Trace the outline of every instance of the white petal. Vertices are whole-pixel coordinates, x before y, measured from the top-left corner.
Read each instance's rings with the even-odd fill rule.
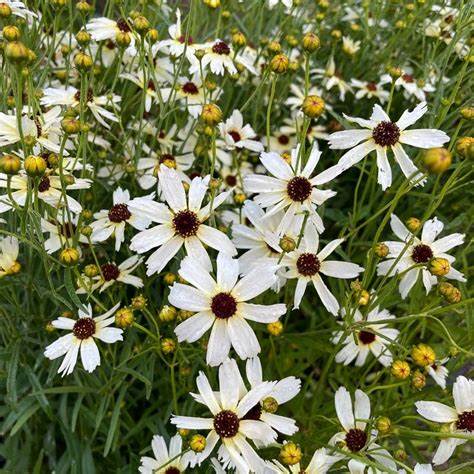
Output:
[[[378,147],[376,148],[377,156],[378,178],[378,182],[381,186],[382,190],[386,190],[390,186],[392,182],[392,173],[390,165],[387,158],[386,148]]]
[[[234,259],[227,254],[220,252],[217,258],[217,283],[220,289],[221,289],[225,292],[230,292],[235,285],[237,281],[239,274],[239,264],[238,260]]]
[[[241,317],[236,315],[228,319],[228,333],[233,347],[241,359],[244,359],[256,356],[260,351],[260,346],[254,332],[247,322]]]
[[[301,388],[301,380],[293,376],[289,376],[279,381],[275,386],[272,392],[271,396],[280,404],[285,403],[295,397],[299,392]]]
[[[341,424],[346,431],[355,428],[354,417],[352,406],[352,402],[350,394],[345,387],[341,386],[336,392],[335,397],[335,407],[338,418]]]
[[[174,330],[179,342],[181,342],[185,340],[189,342],[194,342],[201,338],[204,333],[207,332],[212,325],[215,319],[213,315],[210,311],[202,311],[188,318],[177,326]]]
[[[208,344],[206,358],[206,362],[208,365],[215,366],[220,365],[227,357],[229,353],[231,345],[227,327],[227,321],[216,319],[212,329]]]
[[[240,302],[249,300],[259,295],[271,287],[276,282],[275,267],[271,266],[266,266],[263,268],[257,268],[252,270],[239,281],[232,291],[233,296]]]
[[[404,274],[400,281],[399,288],[400,294],[404,300],[410,291],[417,281],[420,269],[419,268],[415,268],[411,270]]]
[[[96,367],[100,365],[100,356],[99,351],[95,342],[93,338],[89,338],[82,341],[80,350],[81,360],[85,370],[88,372],[92,372]]]
[[[213,418],[205,418],[182,416],[173,416],[170,421],[171,423],[175,425],[179,428],[200,430],[211,429],[213,428]]]
[[[171,288],[169,299],[170,303],[178,308],[196,312],[210,310],[210,301],[208,297],[198,290],[190,286],[179,283],[175,283]]]
[[[207,245],[221,252],[226,253],[230,255],[236,255],[237,253],[234,245],[227,235],[215,228],[202,224],[199,228],[197,233],[197,237],[201,240]]]
[[[230,409],[234,410],[237,406],[239,399],[239,392],[240,388],[238,383],[235,382],[240,376],[238,368],[235,360],[229,359],[220,366],[218,375],[219,377],[219,383],[221,403],[223,409]]]
[[[454,233],[433,242],[431,246],[435,254],[442,253],[446,252],[457,246],[462,245],[460,244],[464,243],[465,235],[466,234]]]
[[[431,421],[442,423],[449,423],[457,420],[458,416],[456,410],[450,407],[439,402],[433,401],[419,401],[415,403],[418,413],[425,418]]]
[[[322,261],[326,259],[343,241],[344,243],[344,239],[336,239],[334,240],[329,242],[317,255],[319,260]]]
[[[442,231],[444,226],[442,222],[435,217],[433,219],[426,221],[423,227],[422,232],[421,239],[423,243],[431,244]]]
[[[329,135],[328,139],[331,149],[343,149],[350,148],[356,145],[362,141],[370,138],[372,134],[372,130],[346,130],[342,131],[336,132]]]
[[[370,400],[368,396],[362,391],[358,389],[355,393],[354,415],[356,420],[369,420],[371,411],[370,406]],[[360,429],[364,430],[367,422],[365,421],[356,421],[356,427]]]
[[[166,201],[175,212],[182,210],[186,208],[186,195],[179,174],[173,169],[169,168],[165,165],[161,165],[159,173],[159,182]]]
[[[216,283],[210,275],[208,271],[203,267],[199,261],[192,257],[185,257],[181,263],[179,274],[184,280],[197,288],[206,295],[213,293],[216,287]]]
[[[440,147],[445,143],[449,141],[449,136],[444,132],[440,130],[432,129],[417,129],[415,130],[406,130],[401,132],[399,140],[401,143],[409,145],[414,147],[426,149]]]
[[[398,217],[394,214],[392,214],[391,217],[391,228],[393,232],[398,238],[404,242],[407,242],[412,236],[411,232],[408,230]]]
[[[263,323],[269,323],[276,322],[281,315],[285,314],[286,310],[285,304],[262,305],[245,303],[238,303],[238,312],[243,318],[251,320],[256,322]]]
[[[199,392],[202,398],[212,413],[214,416],[221,411],[221,407],[218,402],[210,385],[209,381],[206,376],[203,372],[199,372],[199,374],[196,380],[196,384]]]
[[[399,128],[403,131],[406,128],[414,123],[426,113],[427,109],[426,102],[422,102],[416,106],[412,111],[405,111],[396,123]]]
[[[283,180],[287,180],[291,179],[294,175],[293,171],[289,165],[278,153],[272,152],[268,153],[264,152],[260,154],[260,160],[265,168],[274,176],[279,179]]]
[[[241,418],[252,408],[258,403],[265,398],[270,395],[275,385],[275,382],[263,382],[257,386],[252,388],[240,401],[238,405],[236,413]]]
[[[183,242],[182,238],[175,236],[164,244],[158,249],[152,253],[146,262],[147,268],[147,276],[154,275],[152,274],[161,272],[168,263],[176,254],[182,246]]]
[[[373,140],[369,140],[358,145],[347,152],[342,156],[338,162],[338,166],[339,166],[345,171],[359,162],[367,155],[376,148],[376,144]]]
[[[94,335],[94,337],[104,342],[109,343],[114,343],[118,341],[123,341],[123,330],[118,328],[104,327],[99,328]]]
[[[364,269],[358,265],[353,263],[346,262],[332,261],[326,260],[321,263],[320,272],[325,275],[337,278],[345,279],[349,279],[357,277]]]
[[[337,300],[327,287],[318,273],[313,279],[313,283],[318,294],[323,304],[328,311],[332,314],[336,316],[339,310],[339,304]]]
[[[463,376],[458,376],[453,386],[453,397],[457,412],[461,413],[474,410],[474,380],[468,379]]]
[[[456,447],[461,444],[464,444],[467,440],[452,438],[442,439],[435,454],[433,458],[433,464],[437,465],[442,464],[449,460],[453,453]]]

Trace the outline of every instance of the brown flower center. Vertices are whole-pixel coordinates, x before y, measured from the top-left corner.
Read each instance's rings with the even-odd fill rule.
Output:
[[[376,91],[377,89],[377,87],[375,83],[371,82],[369,82],[366,87],[369,91]]]
[[[211,309],[215,316],[220,319],[227,319],[231,317],[236,313],[237,307],[237,303],[234,297],[227,293],[219,293],[212,298],[211,305]]]
[[[38,186],[38,191],[40,192],[44,192],[50,189],[50,179],[47,177],[43,177],[39,183]]]
[[[192,82],[186,82],[182,87],[182,91],[187,94],[193,95],[197,95],[199,91],[198,87]]]
[[[225,183],[229,186],[233,187],[237,185],[237,180],[236,176],[232,175],[227,175],[225,178]]]
[[[189,45],[193,44],[193,38],[190,36],[187,37],[187,41],[186,42],[186,37],[183,35],[181,35],[178,39],[178,41],[182,44],[183,44],[187,42],[188,46]]]
[[[86,339],[90,337],[95,333],[96,325],[93,319],[89,317],[84,317],[86,318],[81,318],[76,321],[73,327],[73,333],[75,337],[81,340]]]
[[[180,474],[181,472],[177,467],[171,466],[172,467],[168,467],[165,471],[165,474]]]
[[[223,410],[217,414],[214,418],[214,428],[218,435],[222,438],[232,438],[238,433],[239,427],[240,422],[238,416],[233,412],[229,410]]]
[[[468,412],[463,412],[463,413],[459,415],[456,425],[459,430],[461,430],[474,431],[474,411],[470,411]]]
[[[296,264],[297,269],[300,274],[304,276],[314,276],[319,272],[321,264],[318,258],[315,254],[309,253],[302,253],[298,258]]]
[[[183,238],[194,236],[197,232],[200,225],[200,222],[197,216],[193,211],[187,210],[177,212],[174,217],[172,222],[176,232]]]
[[[279,135],[277,139],[279,143],[279,144],[283,145],[287,145],[288,144],[290,140],[288,136],[283,134],[281,135]]]
[[[87,91],[86,96],[86,101],[87,103],[92,102],[94,97],[93,94],[92,89],[89,88]],[[79,89],[75,94],[74,97],[77,102],[80,102],[81,98],[81,93]]]
[[[367,434],[363,431],[359,429],[355,428],[349,430],[346,435],[345,440],[346,444],[350,451],[357,452],[361,450],[365,445],[367,441]]]
[[[412,83],[415,82],[413,75],[407,74],[403,74],[402,77],[403,80],[408,83]]]
[[[382,121],[374,128],[372,132],[372,136],[376,144],[383,147],[395,145],[398,141],[400,136],[400,129],[395,123],[386,121]]]
[[[120,271],[118,267],[114,264],[110,263],[106,263],[106,264],[101,265],[101,272],[105,281],[109,281],[116,280],[120,275]]]
[[[304,177],[298,176],[293,178],[288,182],[287,187],[287,193],[290,198],[294,201],[298,202],[302,202],[306,200],[311,194],[312,190],[312,186],[309,180]]]
[[[124,18],[119,18],[116,23],[119,30],[126,33],[131,31],[131,29],[127,22]]]
[[[363,344],[368,345],[374,342],[376,338],[375,334],[372,333],[367,331],[361,330],[358,334],[359,341]]]
[[[128,220],[131,216],[131,214],[126,204],[120,203],[122,204],[116,204],[112,206],[108,213],[108,217],[111,222],[118,223]]]
[[[212,50],[215,53],[221,55],[229,55],[230,53],[230,49],[228,45],[225,42],[221,41],[213,45]]]
[[[418,264],[423,263],[427,263],[433,257],[433,253],[431,249],[428,245],[422,244],[420,244],[415,246],[413,250],[412,257],[413,261]]]
[[[234,142],[239,142],[241,140],[241,136],[240,135],[237,131],[233,130],[227,133],[229,133],[229,134],[232,138]]]

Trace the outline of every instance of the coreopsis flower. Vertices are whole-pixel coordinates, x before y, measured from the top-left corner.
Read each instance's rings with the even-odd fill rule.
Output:
[[[63,248],[73,246],[76,235],[77,225],[79,216],[75,215],[68,216],[67,212],[62,212],[57,215],[55,219],[51,219],[41,218],[41,231],[49,235],[43,244],[44,248],[47,253],[52,254]],[[78,241],[87,245],[88,240],[84,235],[80,234],[77,238]]]
[[[381,309],[377,306],[367,314],[365,319],[357,308],[353,315],[353,322],[355,327],[359,323],[366,323],[358,329],[353,330],[343,338],[344,331],[336,331],[333,335],[332,340],[333,344],[343,343],[343,347],[336,355],[336,362],[348,365],[355,360],[355,365],[360,366],[364,365],[370,352],[383,366],[388,367],[392,362],[393,358],[388,346],[398,338],[399,330],[387,327],[387,323],[378,321],[396,319],[387,309]],[[342,312],[345,315],[344,309]]]
[[[198,74],[194,74],[191,78],[183,77],[178,78],[177,83],[174,88],[170,87],[162,88],[161,93],[164,102],[168,101],[172,97],[181,101],[187,109],[190,115],[194,118],[198,118],[202,110],[202,105],[206,102],[203,84],[201,79]],[[213,94],[214,100],[219,96],[219,92]]]
[[[178,174],[174,169],[161,165],[159,177],[163,195],[167,205],[146,199],[136,198],[129,203],[130,209],[139,216],[150,219],[158,225],[138,233],[132,238],[130,249],[141,254],[158,247],[146,261],[148,276],[159,273],[184,245],[187,254],[195,257],[206,268],[211,268],[211,261],[204,245],[209,246],[219,251],[234,255],[236,251],[234,246],[228,237],[222,232],[204,223],[218,206],[224,202],[229,193],[225,192],[219,194],[202,208],[202,204],[208,190],[209,176],[204,178],[196,177],[191,181],[187,197],[184,187]]]
[[[244,127],[242,114],[239,110],[235,109],[230,117],[226,121],[219,124],[219,131],[225,143],[225,148],[229,150],[238,149],[247,149],[254,152],[263,152],[263,146],[259,141],[253,140],[256,136],[255,132],[248,123]]]
[[[290,86],[291,95],[286,99],[285,104],[290,106],[292,110],[296,109],[300,109],[302,104],[304,100],[307,96],[315,96],[322,97],[322,91],[319,87],[313,86],[309,87],[308,91],[309,92],[305,93],[304,84],[302,85],[291,83]]]
[[[427,97],[426,93],[430,93],[435,91],[435,87],[431,84],[429,82],[417,80],[411,73],[405,71],[401,76],[396,79],[395,84],[396,89],[402,88],[407,99],[414,97],[421,102],[426,101]],[[392,79],[390,75],[386,74],[381,77],[381,83],[391,83]]]
[[[143,280],[139,277],[131,274],[142,262],[143,258],[136,255],[133,255],[125,260],[119,265],[113,262],[108,262],[99,266],[98,274],[90,278],[83,274],[81,276],[78,280],[78,288],[76,291],[77,294],[82,294],[91,293],[98,289],[101,294],[102,292],[116,283],[121,283],[130,285],[136,288],[143,288]]]
[[[20,269],[19,264],[17,260],[19,252],[19,246],[18,239],[12,236],[8,236],[0,239],[0,278],[9,275],[16,273]]]
[[[271,427],[261,420],[247,419],[247,415],[251,409],[263,399],[267,397],[274,387],[275,382],[264,382],[247,392],[243,392],[238,382],[241,378],[237,365],[234,360],[227,360],[219,368],[219,391],[213,391],[205,374],[201,372],[195,381],[200,395],[195,397],[198,402],[205,405],[210,410],[212,417],[208,418],[174,415],[170,422],[180,428],[198,430],[208,430],[205,449],[191,461],[191,465],[200,463],[209,457],[220,441],[217,453],[219,460],[228,466],[236,469],[237,473],[244,474],[250,471],[263,472],[265,465],[248,440],[257,441],[261,444],[266,446],[275,441],[277,434]]]
[[[193,286],[176,283],[171,287],[169,301],[175,307],[196,313],[174,328],[179,341],[194,342],[201,338],[208,330],[212,328],[207,348],[206,362],[210,365],[218,365],[226,359],[232,346],[240,358],[245,359],[256,356],[261,349],[254,332],[246,320],[262,323],[276,322],[286,311],[286,306],[282,304],[262,305],[252,304],[247,302],[269,289],[276,281],[275,271],[277,267],[268,263],[255,268],[239,280],[239,262],[221,251],[217,258],[216,280],[211,276],[209,271],[197,258],[187,257],[181,262],[179,275]]]
[[[324,225],[321,218],[317,212],[317,207],[336,194],[336,191],[319,189],[317,186],[328,183],[339,170],[334,169],[332,174],[326,171],[312,176],[321,155],[316,143],[312,147],[306,164],[304,164],[304,158],[301,154],[300,146],[292,150],[290,164],[276,152],[262,152],[259,160],[272,176],[258,175],[259,174],[249,175],[244,178],[244,189],[249,193],[257,193],[253,200],[265,209],[268,217],[282,210],[286,211],[278,228],[278,233],[284,233],[291,223],[296,215],[307,212],[309,216],[309,222],[320,232],[324,232]]]
[[[90,188],[91,180],[74,177],[74,183],[66,185],[62,184],[60,176],[52,175],[44,175],[39,182],[37,189],[37,198],[51,206],[59,209],[68,208],[72,213],[77,214],[81,212],[82,206],[77,200],[66,194],[66,191],[84,189]],[[0,213],[7,211],[18,206],[23,207],[26,202],[28,194],[29,178],[23,171],[19,174],[11,177],[10,182],[5,174],[0,173],[0,188],[11,188],[11,194],[5,194],[0,196]]]
[[[396,464],[388,451],[376,443],[377,431],[375,430],[368,431],[368,424],[370,427],[371,407],[369,397],[359,389],[355,391],[355,399],[354,406],[349,392],[345,387],[341,386],[336,392],[335,397],[335,407],[338,418],[342,426],[343,430],[333,436],[329,442],[330,445],[342,446],[342,449],[358,455],[359,459],[352,459],[348,462],[348,466],[351,473],[355,472],[364,473],[367,466],[364,458],[376,462],[392,471],[396,471]]]
[[[94,214],[95,221],[90,224],[93,230],[91,240],[95,242],[103,242],[113,235],[115,238],[115,250],[119,251],[123,242],[125,241],[125,232],[126,224],[130,224],[134,228],[138,230],[145,230],[150,224],[152,220],[145,216],[141,215],[130,208],[131,199],[129,191],[118,187],[113,193],[113,206],[108,210],[102,210]],[[147,200],[151,201],[154,197],[154,193],[140,198],[141,205]]]
[[[119,109],[118,103],[121,101],[121,97],[114,94],[110,95],[94,96],[92,90],[89,88],[84,99],[84,103],[98,122],[103,126],[109,130],[110,126],[105,119],[115,122],[119,122],[119,118],[112,112],[104,108],[107,106]],[[73,86],[68,86],[64,88],[54,88],[50,87],[43,90],[43,95],[40,100],[40,103],[48,107],[61,105],[73,108],[78,107],[81,102],[81,91]]]
[[[352,55],[356,54],[360,49],[361,41],[355,41],[351,38],[343,35],[342,40],[342,47],[343,51],[347,54]]]
[[[365,269],[356,264],[326,259],[345,239],[337,239],[330,242],[319,251],[319,238],[318,234],[312,226],[306,226],[302,241],[297,249],[284,255],[282,262],[288,269],[284,276],[289,279],[297,278],[297,283],[294,296],[294,309],[298,308],[304,295],[306,288],[309,283],[313,284],[318,295],[326,309],[333,315],[337,315],[340,307],[339,303],[322,279],[321,274],[330,277],[344,279],[349,279],[357,277]]]
[[[435,129],[425,129],[405,130],[427,112],[427,105],[423,102],[418,105],[411,111],[406,110],[397,122],[392,122],[390,118],[378,104],[374,105],[372,114],[369,120],[344,115],[346,120],[356,123],[364,128],[360,130],[347,130],[333,133],[328,137],[331,149],[344,149],[351,148],[340,159],[337,165],[342,173],[359,162],[367,155],[375,150],[377,155],[378,181],[384,191],[392,184],[392,172],[387,156],[387,151],[391,150],[397,163],[405,176],[413,182],[424,183],[421,179],[422,174],[414,164],[405,151],[402,144],[425,149],[440,147],[450,139],[445,132]]]
[[[464,234],[456,233],[437,239],[438,235],[442,232],[444,224],[436,218],[426,221],[421,232],[421,238],[417,237],[409,231],[396,215],[392,213],[391,220],[391,227],[394,234],[401,240],[385,242],[389,250],[386,260],[378,264],[377,271],[379,275],[387,275],[392,276],[397,273],[403,273],[399,286],[400,295],[405,298],[413,287],[421,274],[423,283],[427,293],[431,290],[432,286],[437,284],[438,277],[429,272],[428,265],[433,258],[441,258],[449,261],[449,270],[443,277],[463,282],[467,281],[462,273],[454,269],[451,265],[456,259],[446,253],[453,248],[460,245],[464,242]]]
[[[316,76],[322,79],[323,86],[326,90],[330,90],[335,86],[339,91],[339,97],[342,102],[346,101],[345,100],[345,96],[347,92],[352,92],[352,89],[348,82],[344,80],[336,69],[335,61],[332,55],[325,69],[317,68],[311,71],[311,72],[316,74]]]
[[[39,115],[23,114],[21,120],[21,127],[24,140],[35,145],[33,150],[35,154],[40,151],[38,144],[50,151],[56,153],[60,153],[60,144],[63,133],[61,129],[61,107],[57,106],[52,108],[48,111]],[[18,127],[18,120],[16,114],[6,114],[0,111],[0,147],[16,144],[22,140],[20,131]],[[73,144],[69,141],[64,148],[70,148]],[[63,154],[68,154],[65,149]]]
[[[170,439],[169,449],[164,438],[155,434],[152,439],[151,445],[154,457],[143,456],[139,459],[141,464],[137,471],[143,474],[177,474],[185,471],[189,465],[190,457],[189,452],[182,455],[183,449],[182,437],[178,433]]]
[[[44,356],[51,360],[64,356],[64,358],[58,370],[62,376],[69,375],[74,370],[79,352],[84,369],[88,372],[93,372],[100,363],[100,356],[98,348],[96,344],[96,339],[106,343],[113,343],[123,340],[122,335],[122,329],[112,327],[108,327],[115,321],[114,314],[121,304],[117,304],[105,313],[96,317],[92,317],[92,310],[90,304],[85,307],[86,311],[79,309],[78,313],[79,319],[60,317],[51,323],[56,328],[71,331],[66,335],[61,337],[45,348]]]
[[[331,456],[325,448],[320,448],[315,451],[309,463],[306,468],[303,468],[300,462],[289,466],[283,466],[277,459],[267,463],[267,467],[268,471],[265,471],[265,474],[299,474],[303,473],[308,474],[326,474],[334,463],[335,463],[342,458],[339,456]]]
[[[355,98],[359,100],[365,98],[365,97],[369,99],[376,98],[383,104],[388,100],[390,94],[387,90],[383,89],[383,82],[378,83],[374,82],[361,81],[356,79],[351,79],[351,83],[352,87],[356,90],[355,94]]]
[[[130,39],[130,43],[127,49],[127,53],[132,57],[136,52],[135,45],[136,39],[135,34],[132,30],[129,22],[130,21],[124,18],[119,18],[118,20],[114,20],[104,17],[92,18],[86,25],[86,29],[90,34],[93,40],[100,42],[101,41],[109,41],[107,40],[115,41],[117,36],[125,33],[129,35]]]
[[[438,423],[442,423],[449,428],[444,433],[474,434],[474,380],[462,376],[458,376],[453,386],[452,392],[455,408],[436,401],[419,401],[415,403],[418,413],[428,420]],[[467,442],[467,439],[449,437],[442,439],[432,460],[433,464],[437,465],[445,463],[452,455],[456,447]]]
[[[450,358],[444,358],[444,359],[437,361],[433,364],[425,367],[425,370],[442,389],[446,389],[446,380],[449,374],[448,369],[443,365],[447,363]]]

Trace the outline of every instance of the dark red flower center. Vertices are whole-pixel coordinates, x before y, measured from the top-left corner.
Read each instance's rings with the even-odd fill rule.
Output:
[[[192,82],[186,82],[182,87],[183,92],[187,94],[194,95],[198,94],[199,90],[197,86]]]
[[[152,80],[148,80],[147,87],[148,90],[155,91],[156,89],[156,87],[153,81]]]
[[[172,222],[176,232],[183,238],[194,236],[197,232],[200,225],[200,222],[197,216],[193,211],[187,210],[177,212],[174,217]]]
[[[349,430],[346,435],[345,440],[346,444],[350,451],[357,452],[361,450],[365,445],[367,441],[367,434],[363,431],[359,429],[355,428]]]
[[[117,204],[113,205],[111,209],[109,210],[108,215],[109,220],[115,223],[119,223],[128,220],[131,216],[131,214],[126,204],[120,203],[121,204]]]
[[[233,412],[229,410],[223,410],[217,414],[214,418],[214,428],[218,435],[222,438],[232,438],[238,433],[239,427],[240,422],[238,416]]]
[[[300,274],[304,276],[314,276],[319,272],[321,264],[318,258],[315,254],[309,253],[302,253],[298,258],[296,264],[297,269]]]
[[[287,187],[287,193],[290,198],[294,201],[298,202],[302,202],[306,200],[311,194],[312,190],[312,186],[309,180],[304,177],[298,176],[293,178],[288,182]]]
[[[181,472],[177,467],[171,466],[173,467],[169,467],[165,470],[165,474],[181,474]]]
[[[241,140],[241,136],[240,135],[237,131],[233,130],[227,133],[231,136],[234,141],[235,142],[239,142]]]
[[[237,303],[234,297],[227,293],[219,293],[212,298],[211,305],[211,309],[215,316],[220,319],[228,319],[234,315],[237,309]]]
[[[366,87],[369,91],[376,91],[377,89],[377,85],[373,82],[369,82]]]
[[[182,35],[178,38],[178,41],[182,44],[186,43],[186,36]],[[190,36],[188,36],[187,39],[187,44],[189,45],[193,44],[193,38]]]
[[[422,263],[426,263],[432,259],[433,255],[433,253],[431,249],[428,245],[422,244],[420,244],[415,246],[413,250],[412,257],[413,261],[418,264]]]
[[[39,183],[38,186],[38,191],[40,192],[44,192],[50,189],[50,179],[47,177],[43,177]]]
[[[114,42],[110,39],[105,42],[106,49],[107,47],[110,50],[114,50],[116,46]]]
[[[461,430],[474,431],[474,411],[470,411],[468,412],[463,412],[463,413],[459,415],[456,425],[459,430]]]
[[[101,272],[105,281],[109,281],[116,280],[120,275],[120,271],[118,267],[115,264],[111,263],[107,263],[102,265],[101,266]]]
[[[116,23],[119,30],[126,33],[131,31],[131,29],[127,22],[124,18],[119,18]]]
[[[262,408],[260,404],[261,403],[259,403],[254,406],[244,415],[242,419],[247,420],[252,420],[256,421],[260,420],[260,418],[262,414]]]
[[[403,80],[408,83],[412,83],[415,82],[413,75],[407,74],[403,74],[402,77]]]
[[[366,331],[363,330],[358,333],[358,335],[359,341],[363,344],[368,345],[375,341],[376,337],[373,333]]]
[[[221,55],[229,55],[230,53],[230,49],[228,45],[225,42],[221,41],[213,45],[212,50],[215,53]]]
[[[73,333],[75,337],[81,340],[86,339],[90,337],[95,333],[96,325],[93,319],[89,317],[84,317],[86,318],[81,318],[76,321],[73,327]]]
[[[383,147],[395,145],[398,141],[400,136],[400,129],[395,123],[387,121],[382,121],[374,128],[372,132],[372,136],[376,144]]]
[[[227,185],[233,187],[237,185],[237,180],[236,176],[232,175],[228,175],[225,177],[225,181]]]
[[[281,135],[279,135],[277,141],[278,139],[279,144],[283,145],[287,145],[288,144],[290,140],[288,136],[283,134]]]
[[[92,102],[94,97],[93,94],[92,89],[89,88],[87,91],[86,96],[86,101],[87,103]],[[74,97],[77,102],[80,102],[81,98],[81,93],[79,89],[75,94]]]

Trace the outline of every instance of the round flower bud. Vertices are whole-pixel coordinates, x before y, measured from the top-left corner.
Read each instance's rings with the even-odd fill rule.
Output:
[[[400,448],[400,449],[395,450],[394,455],[395,459],[396,459],[403,462],[404,461],[408,458],[406,451]]]
[[[82,227],[80,231],[81,235],[82,235],[86,237],[92,236],[91,235],[93,231],[92,227],[88,225],[86,225]]]
[[[194,312],[181,309],[178,313],[178,320],[183,321],[190,318],[191,316],[195,314]]]
[[[429,346],[421,343],[413,347],[411,354],[413,361],[418,365],[423,367],[430,366],[434,364],[436,359],[436,355],[433,349]]]
[[[133,21],[134,28],[141,34],[145,34],[150,28],[150,24],[147,18],[141,15],[138,15]]]
[[[131,299],[131,307],[136,310],[142,310],[146,308],[147,306],[147,298],[143,295],[140,294]]]
[[[5,25],[2,31],[3,33],[3,38],[7,41],[16,41],[20,38],[21,34],[19,29],[17,26],[13,25]]]
[[[119,327],[123,329],[129,327],[133,324],[134,320],[133,310],[129,308],[119,308],[115,314],[115,324]]]
[[[80,256],[79,251],[75,248],[66,248],[61,251],[60,256],[60,261],[64,264],[70,266],[76,265],[78,261]]]
[[[302,458],[302,453],[300,447],[293,442],[286,442],[282,447],[279,454],[280,459],[284,464],[288,465],[292,465],[296,464],[300,462]]]
[[[13,41],[8,43],[5,47],[4,53],[6,57],[10,61],[15,64],[20,64],[27,61],[29,57],[29,51],[27,47],[21,42],[17,41]]]
[[[464,119],[469,120],[473,120],[474,118],[474,107],[466,107],[462,109],[461,108],[460,113],[461,115]]]
[[[181,428],[177,430],[179,431],[178,432],[181,437],[183,437],[183,438],[188,436],[190,432],[190,430],[189,429]]]
[[[268,51],[274,54],[280,53],[282,48],[280,43],[277,41],[270,41],[267,46]]]
[[[98,275],[99,275],[100,272],[98,266],[94,264],[88,264],[84,269],[84,273],[88,278],[92,278]]]
[[[24,163],[24,168],[29,176],[41,176],[45,173],[47,166],[47,162],[43,157],[34,155],[30,155],[25,158]]]
[[[161,342],[161,349],[164,354],[168,355],[174,353],[177,347],[176,343],[173,339],[169,338],[164,338]]]
[[[325,104],[324,100],[320,97],[315,95],[310,95],[305,98],[302,104],[302,110],[305,115],[310,118],[316,118],[322,115],[325,109]]]
[[[6,174],[10,175],[14,175],[18,173],[21,167],[21,161],[19,157],[15,155],[5,154],[0,159],[0,171]]]
[[[173,306],[165,305],[160,311],[158,316],[161,321],[166,322],[172,321],[176,318],[177,314],[177,310]]]
[[[401,68],[392,66],[389,66],[387,69],[388,74],[393,78],[391,79],[397,79],[403,75],[403,71]]]
[[[10,17],[12,15],[12,11],[10,6],[6,3],[0,3],[0,18],[1,18],[5,19]]]
[[[164,275],[163,279],[166,285],[171,285],[175,282],[177,278],[176,274],[169,272]]]
[[[305,52],[310,53],[311,53],[317,50],[320,46],[320,41],[319,37],[315,34],[311,32],[307,33],[306,33],[302,40],[302,46]]]
[[[419,229],[421,225],[421,221],[418,219],[414,217],[410,217],[406,222],[407,227],[411,232],[415,232]]]
[[[157,42],[159,38],[159,34],[157,30],[153,28],[151,29],[149,29],[146,35],[146,37],[151,44],[153,44]]]
[[[285,73],[288,69],[289,63],[289,59],[286,55],[282,54],[276,54],[271,60],[269,65],[271,70],[272,71],[279,74]]]
[[[448,260],[444,258],[433,258],[430,262],[428,268],[431,274],[435,276],[444,276],[448,274],[450,270],[450,264]]]
[[[91,36],[87,31],[83,30],[80,30],[76,35],[76,40],[80,46],[86,46],[91,40]]]
[[[447,170],[450,166],[452,162],[452,156],[450,152],[445,148],[439,147],[441,148],[435,148],[429,149],[424,152],[423,159],[423,163],[426,169],[430,172],[436,174],[440,174]]]
[[[464,158],[470,158],[470,159],[474,158],[474,137],[460,137],[457,141],[456,146],[456,150],[459,155]]]
[[[220,108],[216,105],[211,103],[212,104],[207,104],[203,105],[201,114],[201,118],[204,123],[208,125],[215,125],[222,121],[222,112]]]
[[[205,449],[206,445],[206,439],[203,435],[197,434],[196,434],[192,436],[190,440],[189,445],[192,451],[196,453],[200,453],[201,452]]]
[[[243,47],[247,44],[247,41],[245,35],[241,32],[240,31],[235,33],[232,36],[232,45],[238,48]]]
[[[210,8],[215,9],[221,6],[221,0],[204,0],[204,4],[206,5]]]
[[[331,31],[331,36],[336,39],[340,39],[342,36],[342,32],[340,30],[336,29]]]
[[[361,290],[359,297],[358,303],[360,306],[364,306],[368,304],[370,299],[370,295],[368,291],[364,290]]]
[[[456,303],[460,301],[461,299],[461,294],[460,290],[455,287],[450,283],[446,282],[443,282],[438,285],[438,290],[441,295],[443,295],[446,300],[450,303]]]
[[[391,373],[395,378],[403,380],[407,378],[410,374],[411,370],[409,364],[405,361],[400,360],[396,360],[392,363],[391,368]]]
[[[93,60],[91,56],[83,52],[78,52],[74,58],[74,63],[76,67],[79,71],[86,71],[92,68],[93,64]]]
[[[131,37],[129,33],[130,32],[123,32],[121,31],[116,34],[115,38],[115,42],[116,42],[118,46],[125,48],[129,46],[131,42]]]
[[[268,397],[263,400],[262,405],[263,410],[269,413],[276,413],[278,409],[278,403],[276,399],[272,397]]]
[[[244,203],[247,198],[247,196],[243,193],[235,193],[233,197],[234,201],[237,205],[241,205]]]
[[[74,118],[64,118],[61,122],[61,126],[64,131],[68,134],[76,134],[80,132],[81,130],[81,125],[80,121]]]
[[[80,1],[76,3],[76,8],[80,13],[85,14],[86,14],[92,11],[93,9],[92,5],[85,1]]]
[[[269,323],[267,325],[267,329],[270,334],[274,336],[279,336],[283,331],[283,324],[279,321],[275,321],[277,322]]]
[[[295,250],[296,246],[296,241],[292,238],[288,236],[284,235],[280,240],[279,244],[282,250],[287,253],[292,251]]]
[[[390,431],[391,427],[391,421],[388,417],[382,416],[377,419],[376,426],[379,432],[383,433],[387,433]]]
[[[426,378],[424,374],[420,371],[418,370],[413,373],[413,374],[411,382],[412,387],[418,390],[420,390],[424,388],[426,384]]]
[[[45,330],[49,333],[51,333],[55,331],[56,329],[50,320],[49,322],[47,322],[45,326]]]
[[[6,274],[9,275],[13,275],[19,273],[21,269],[21,265],[18,261],[14,261],[12,265],[6,270]]]
[[[389,249],[387,245],[384,243],[382,242],[375,245],[374,251],[377,256],[381,258],[385,258],[388,254],[389,253]]]
[[[81,213],[82,217],[87,220],[91,219],[93,215],[92,211],[88,209],[83,209]]]

